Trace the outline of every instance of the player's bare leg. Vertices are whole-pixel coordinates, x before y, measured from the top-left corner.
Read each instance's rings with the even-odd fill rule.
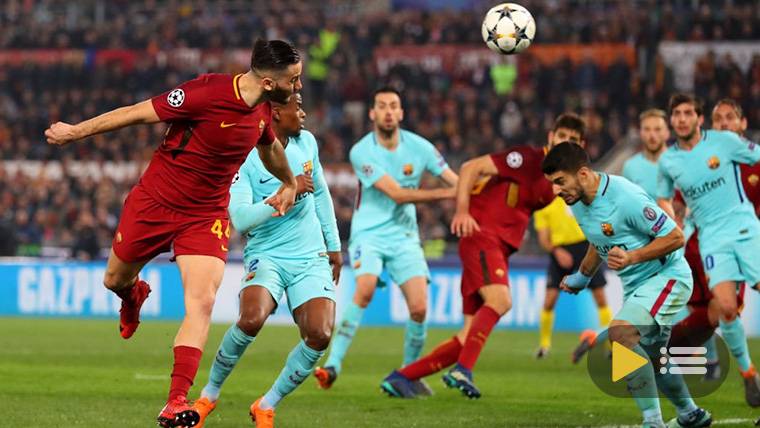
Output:
[[[335,316],[335,302],[329,299],[320,297],[311,299],[298,307],[292,312],[300,333],[302,340],[290,353],[283,369],[268,392],[250,406],[250,414],[257,427],[268,427],[273,426],[275,408],[284,397],[293,391],[310,375],[317,361],[322,356],[329,345],[333,328]]]
[[[502,284],[492,284],[480,288],[478,291],[484,303],[474,315],[456,364],[443,378],[444,383],[451,388],[457,388],[466,396],[472,399],[480,397],[480,392],[474,384],[472,377],[472,370],[492,330],[500,318],[511,309],[512,301],[509,287]]]
[[[139,280],[139,272],[149,260],[129,263],[121,260],[111,248],[103,281],[106,287],[122,299],[120,314],[120,334],[125,339],[130,338],[138,328],[140,308],[150,293],[150,286],[144,281]]]
[[[378,277],[370,274],[365,274],[356,277],[356,286],[352,302],[344,312],[340,323],[335,332],[333,341],[329,356],[324,367],[320,367],[316,368],[314,374],[317,379],[319,387],[323,389],[329,389],[335,381],[342,368],[342,362],[348,349],[359,326],[364,309],[368,306],[371,301],[377,286]]]
[[[179,255],[176,259],[179,268],[184,289],[185,316],[174,342],[174,365],[170,390],[167,403],[158,418],[159,425],[165,427],[193,427],[199,422],[199,414],[187,402],[187,394],[193,383],[207,338],[211,314],[217,291],[221,283],[225,264],[221,259],[212,256],[196,255]]]
[[[554,310],[559,294],[559,289],[557,288],[547,287],[542,310],[540,317],[540,340],[539,347],[535,355],[536,359],[541,359],[547,356],[551,347],[551,341],[554,319]]]
[[[751,361],[744,329],[741,321],[738,316],[737,287],[736,283],[732,281],[726,281],[718,284],[712,288],[713,299],[719,310],[719,323],[724,341],[726,342],[732,355],[736,360],[744,382],[745,392],[745,399],[748,405],[755,407],[760,406],[760,377]]]

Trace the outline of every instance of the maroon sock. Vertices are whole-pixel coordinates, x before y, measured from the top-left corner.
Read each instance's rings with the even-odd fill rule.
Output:
[[[670,346],[683,346],[687,347],[694,346],[700,346],[708,339],[712,336],[715,330],[716,326],[710,324],[708,314],[707,307],[693,307],[692,311],[689,315],[674,326],[671,335],[669,343]]]
[[[186,397],[196,375],[202,354],[201,350],[193,347],[185,346],[176,346],[174,349],[174,367],[171,376],[171,385],[169,393],[169,402],[179,396]]]
[[[470,370],[472,370],[484,346],[491,331],[501,317],[493,308],[484,305],[476,312],[469,330],[462,350],[458,359],[458,364]]]
[[[461,344],[456,336],[440,344],[427,355],[408,365],[399,370],[402,375],[411,380],[416,380],[441,370],[455,363],[462,348]]]

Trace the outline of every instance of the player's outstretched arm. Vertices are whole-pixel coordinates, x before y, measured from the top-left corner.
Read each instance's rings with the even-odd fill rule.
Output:
[[[498,171],[497,167],[490,155],[485,155],[469,160],[462,165],[456,189],[456,211],[451,224],[451,233],[459,237],[467,237],[480,230],[478,223],[471,215],[469,211],[470,203],[470,196],[477,181],[489,176],[497,175]]]
[[[386,174],[376,181],[374,185],[377,189],[381,191],[398,204],[423,202],[427,202],[444,199],[450,199],[454,197],[455,193],[455,188],[451,187],[446,188],[426,189],[410,189],[401,187],[396,180]]]
[[[294,204],[297,191],[297,182],[289,166],[287,158],[283,146],[276,138],[273,143],[264,145],[264,144],[257,146],[260,158],[266,169],[275,177],[283,183],[277,193],[265,201],[269,205],[273,207],[277,211],[272,215],[277,216],[283,216]]]
[[[151,100],[146,100],[133,105],[121,107],[88,120],[73,125],[62,122],[58,122],[51,125],[45,132],[46,139],[49,144],[64,145],[94,135],[119,129],[130,125],[141,124],[155,123],[160,121]]]

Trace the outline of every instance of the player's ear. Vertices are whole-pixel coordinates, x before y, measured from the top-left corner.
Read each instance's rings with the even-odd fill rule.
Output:
[[[740,122],[740,130],[743,132],[747,130],[748,124],[746,117],[742,117],[741,121]]]
[[[373,106],[372,105],[369,109],[368,115],[370,120],[373,122],[375,121],[376,117]]]
[[[704,115],[700,115],[699,117],[698,115],[698,126],[701,127],[703,126],[704,120]]]
[[[551,148],[553,145],[554,133],[553,131],[549,131],[547,135],[547,146]]]
[[[404,112],[403,108],[400,108],[399,111],[399,122],[403,121],[404,116]]]
[[[273,120],[280,122],[280,108],[278,107],[274,107],[272,110],[272,116]]]
[[[271,91],[275,88],[276,84],[276,83],[272,78],[268,77],[264,77],[261,81],[261,86],[267,91]]]

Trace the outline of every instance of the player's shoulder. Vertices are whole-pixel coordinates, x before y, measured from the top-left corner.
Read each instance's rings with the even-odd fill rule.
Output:
[[[371,131],[357,141],[351,148],[349,152],[350,157],[362,154],[367,151],[375,144],[372,131]]]
[[[618,175],[608,174],[608,184],[604,185],[603,193],[606,189],[607,196],[612,200],[616,201],[645,198],[648,198],[646,192],[638,185],[624,177]]]
[[[518,145],[499,152],[491,153],[492,157],[503,159],[507,165],[514,169],[526,168],[527,169],[538,169],[540,172],[540,167],[545,155],[545,151],[544,148],[539,148],[527,145]]]
[[[418,146],[428,147],[432,147],[433,145],[429,140],[422,136],[411,131],[402,128],[398,130],[403,141]]]

